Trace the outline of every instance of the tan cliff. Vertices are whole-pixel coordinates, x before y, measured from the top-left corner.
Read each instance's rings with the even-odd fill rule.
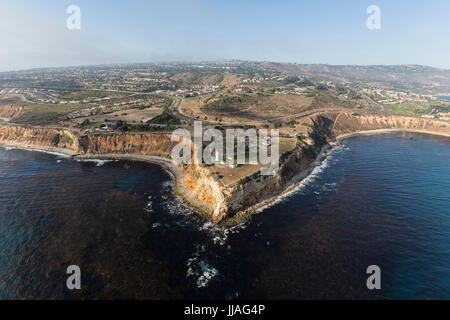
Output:
[[[217,223],[227,218],[227,212],[222,205],[225,203],[226,195],[220,181],[215,178],[208,169],[200,165],[191,164],[191,165],[182,165],[183,181],[184,186],[188,191],[182,197],[204,214],[212,221]],[[193,197],[193,201],[189,201],[189,197]]]
[[[12,143],[24,146],[24,147],[31,146],[35,147],[54,148],[66,149],[71,152],[78,152],[79,148],[78,138],[74,133],[68,130],[48,128],[38,128],[21,126],[7,125],[0,125],[0,142],[7,143]]]
[[[442,134],[450,133],[450,124],[447,122],[438,120],[422,118],[417,118],[402,116],[393,116],[373,115],[369,114],[365,115],[361,115],[348,113],[342,113],[337,115],[333,125],[333,133],[337,136],[362,131],[382,129],[405,129],[421,131],[426,131],[431,133]]]
[[[79,157],[110,157],[119,156],[160,163],[171,169],[177,179],[177,189],[182,198],[214,222],[218,223],[233,217],[241,217],[249,214],[263,204],[274,199],[305,176],[325,148],[335,143],[336,138],[348,134],[371,130],[392,129],[411,130],[450,135],[450,124],[442,121],[427,119],[394,116],[372,115],[361,115],[349,113],[314,115],[307,120],[311,123],[308,139],[299,140],[295,149],[282,155],[280,159],[280,169],[276,175],[262,176],[257,173],[225,187],[207,166],[194,164],[177,166],[169,162],[171,149],[179,142],[171,141],[171,133],[118,133],[81,135],[65,129],[26,127],[5,124],[0,126],[0,144],[17,144],[21,147],[36,147],[51,151],[55,148]],[[159,159],[167,159],[164,161],[155,161]]]
[[[25,106],[5,105],[1,105],[0,108],[0,117],[9,119],[13,119],[17,118],[26,113],[30,112],[33,109],[29,106]]]
[[[144,133],[140,134],[124,133],[118,134],[95,134],[83,135],[78,138],[79,148],[79,153],[84,154],[91,154],[95,155],[120,153],[125,154],[132,154],[158,156],[168,158],[172,149],[177,143],[171,141],[171,133]]]

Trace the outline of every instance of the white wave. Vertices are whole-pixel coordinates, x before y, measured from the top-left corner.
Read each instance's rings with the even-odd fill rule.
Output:
[[[214,244],[220,243],[218,244],[224,245],[225,243],[226,238],[220,237],[221,236],[217,236],[213,238],[213,240]]]
[[[153,212],[153,205],[152,201],[149,201],[146,206],[144,210],[149,213],[152,212]]]
[[[213,223],[209,221],[207,222],[206,222],[198,229],[201,230],[209,230],[214,227]]]
[[[67,154],[54,151],[43,150],[39,149],[29,148],[16,147],[12,146],[2,146],[6,151],[15,150],[20,150],[32,152],[37,152],[44,153],[56,156],[60,158],[70,158],[71,156]]]
[[[111,162],[115,162],[119,160],[113,160],[95,159],[76,159],[76,161],[81,162],[92,163],[96,163],[96,166],[100,167],[107,163]]]
[[[209,281],[215,277],[217,274],[218,276],[218,270],[213,267],[209,266],[205,263],[202,260],[201,264],[200,262],[203,273],[199,278],[198,277],[197,284],[198,288],[205,287],[207,286]]]
[[[171,215],[183,216],[187,217],[193,215],[195,212],[192,208],[188,207],[183,201],[182,203],[182,199],[175,195],[171,194],[171,198],[170,196],[165,202],[165,206],[168,211]]]
[[[203,259],[201,259],[201,255],[205,250],[205,245],[196,245],[196,251],[192,255],[187,261],[186,266],[187,266],[186,277],[191,277],[196,278],[196,283],[198,288],[203,288],[207,286],[211,280],[219,274],[219,271],[214,267],[210,265]]]
[[[34,151],[41,152],[53,155],[58,157],[59,158],[63,158],[68,159],[66,158],[71,158],[71,156],[67,154],[57,152],[49,151],[30,150],[30,151]]]
[[[227,239],[228,239],[230,234],[237,234],[242,230],[246,229],[248,227],[243,223],[239,224],[229,228],[224,229],[218,227],[214,224],[210,222],[205,222],[201,227],[200,225],[199,230],[206,232],[210,235],[212,240],[214,244],[217,244],[222,246],[226,244]]]
[[[171,180],[168,182],[174,183],[175,181],[175,177],[171,171],[167,168],[164,166],[160,166],[165,173],[169,176],[169,180]]]
[[[227,229],[220,228],[215,224],[209,221],[205,221],[192,207],[188,206],[176,192],[175,189],[175,180],[173,179],[163,182],[161,190],[162,190],[162,194],[171,194],[164,202],[164,205],[169,214],[177,216],[181,218],[174,223],[179,227],[194,226],[198,230],[207,234],[208,234],[213,244],[222,246],[225,245],[230,234],[235,234],[246,228],[245,222]]]
[[[283,194],[278,197],[272,202],[257,209],[256,212],[260,213],[269,208],[279,203],[288,199],[294,195],[299,193],[303,191],[306,187],[315,181],[322,173],[325,169],[329,167],[330,159],[331,161],[334,151],[334,149],[321,163],[318,160],[314,162],[315,168],[311,171],[309,175],[299,182],[297,186],[291,190]]]
[[[174,186],[174,180],[172,181],[165,181],[162,185],[162,193],[168,193],[170,194],[169,198],[164,201],[164,205],[169,214],[177,216],[180,218],[174,224],[182,228],[188,226],[194,227],[198,230],[207,234],[214,245],[218,245],[222,246],[226,244],[229,234],[237,233],[241,230],[245,229],[246,227],[244,223],[227,229],[220,228],[212,222],[204,220],[193,208],[189,206],[176,194]]]
[[[336,182],[334,183],[325,183],[320,190],[320,192],[330,192],[335,191],[338,185],[338,183]]]

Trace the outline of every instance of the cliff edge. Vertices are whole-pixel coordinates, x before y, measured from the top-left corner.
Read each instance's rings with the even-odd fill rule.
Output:
[[[9,124],[0,124],[0,144],[22,148],[63,153],[76,157],[123,158],[147,161],[164,165],[175,175],[177,182],[177,190],[183,199],[212,221],[218,223],[234,217],[244,217],[260,206],[275,198],[304,177],[327,148],[335,144],[337,139],[346,135],[376,130],[410,130],[450,136],[450,124],[442,121],[410,117],[347,113],[314,115],[307,119],[310,123],[309,136],[304,139],[298,139],[295,149],[280,155],[280,169],[275,175],[263,176],[257,172],[225,187],[207,166],[194,164],[177,166],[170,159],[170,152],[177,142],[171,141],[171,133],[117,133],[80,135],[67,129],[38,127],[28,127]]]

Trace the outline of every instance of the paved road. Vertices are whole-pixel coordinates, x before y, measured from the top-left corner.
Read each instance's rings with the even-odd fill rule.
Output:
[[[182,99],[178,97],[173,97],[172,105],[168,108],[168,113],[176,118],[185,124],[193,124],[193,121],[198,119],[194,119],[184,115],[185,114],[180,113],[179,110],[180,107],[182,102]]]
[[[169,114],[175,117],[181,121],[185,124],[189,125],[193,125],[194,121],[202,121],[203,126],[204,125],[210,125],[215,126],[213,125],[222,126],[235,126],[238,124],[234,123],[214,122],[190,117],[180,112],[179,109],[181,105],[182,101],[182,98],[176,97],[175,96],[174,100],[168,110]]]
[[[368,96],[363,94],[361,96],[369,102],[370,105],[374,107],[379,109],[379,111],[384,111],[384,107],[380,104],[376,102]]]
[[[29,103],[33,103],[32,101],[28,100],[28,99],[24,94],[20,94],[20,98],[22,102]]]
[[[301,119],[301,118],[315,114],[325,112],[341,112],[343,109],[316,109],[314,110],[310,110],[295,114],[271,119],[261,122],[255,122],[251,124],[256,125],[266,125],[269,123],[274,123],[282,121],[293,120]],[[173,99],[172,105],[168,109],[168,113],[173,116],[180,120],[184,124],[189,125],[193,125],[194,121],[201,120],[191,117],[187,116],[179,111],[182,102],[182,98],[178,97],[172,97]],[[129,97],[136,95],[152,95],[156,93],[148,92],[140,92],[120,90],[87,89],[77,88],[71,88],[77,90],[100,91],[106,92],[127,93],[131,95]],[[215,122],[204,120],[201,122],[206,125],[229,126],[235,126],[240,124],[238,123],[231,123]],[[379,109],[379,111],[384,111],[384,107],[380,104],[376,102],[366,95],[361,96],[368,101],[372,106]],[[62,88],[39,87],[35,88],[50,89],[60,89]],[[30,102],[26,97],[22,95],[21,98],[23,101]]]

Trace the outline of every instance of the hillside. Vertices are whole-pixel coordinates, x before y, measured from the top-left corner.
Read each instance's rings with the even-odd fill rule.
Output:
[[[389,87],[419,91],[421,93],[430,93],[435,94],[441,92],[450,92],[450,70],[417,65],[377,65],[369,66],[347,65],[328,65],[324,64],[308,65],[285,63],[261,62],[261,66],[271,70],[319,79],[323,79],[335,81],[350,82],[378,83]]]

